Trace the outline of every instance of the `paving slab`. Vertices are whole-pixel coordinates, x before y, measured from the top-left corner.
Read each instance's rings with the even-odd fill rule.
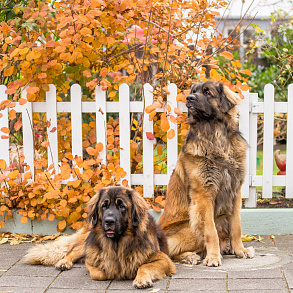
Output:
[[[3,287],[11,287],[32,288],[39,288],[43,290],[44,290],[53,282],[54,278],[53,276],[36,276],[32,277],[24,276],[11,276],[4,274],[0,279],[0,288]],[[43,291],[38,291],[41,292]]]
[[[3,293],[37,293],[44,292],[44,288],[43,287],[35,288],[26,288],[19,286],[21,287],[4,287],[0,286],[0,292]],[[60,291],[58,292],[60,293]]]
[[[228,290],[243,290],[241,289],[250,290],[285,290],[286,288],[284,283],[282,279],[255,279],[249,278],[247,279],[228,279]]]
[[[176,290],[179,291],[183,291],[196,290],[192,292],[207,290],[205,291],[226,291],[226,280],[222,279],[208,279],[210,280],[202,279],[187,279],[189,280],[183,279],[171,279],[171,281],[168,288],[168,291]]]
[[[277,278],[282,279],[283,276],[282,275],[280,268],[270,269],[266,268],[268,269],[264,269],[256,270],[256,269],[245,271],[232,271],[228,273],[228,279],[247,279],[251,278],[256,279],[275,279]]]

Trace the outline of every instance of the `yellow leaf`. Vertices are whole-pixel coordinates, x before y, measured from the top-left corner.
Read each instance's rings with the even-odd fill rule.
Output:
[[[92,33],[91,29],[85,27],[83,28],[78,32],[82,35],[89,35],[87,34],[91,35]]]
[[[19,171],[17,170],[15,170],[10,172],[6,175],[11,179],[16,178],[19,173]]]
[[[72,185],[73,188],[76,188],[80,185],[81,181],[82,180],[75,180],[77,181],[73,181],[71,185]]]
[[[116,93],[116,91],[112,91],[109,93],[109,97],[111,97],[111,98],[115,97]]]
[[[2,170],[6,169],[6,164],[5,160],[1,159],[0,160],[0,169],[4,169]]]
[[[32,174],[31,172],[28,172],[24,174],[24,180],[26,180],[30,178],[31,178]]]

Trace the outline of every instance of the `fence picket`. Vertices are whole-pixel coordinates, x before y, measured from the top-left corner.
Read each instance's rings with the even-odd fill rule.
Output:
[[[149,198],[153,197],[154,189],[154,170],[153,149],[153,145],[154,141],[147,138],[147,132],[153,133],[153,121],[149,121],[149,114],[145,113],[144,112],[143,133],[143,172],[144,176],[143,181],[143,193],[144,197]],[[153,103],[153,96],[152,92],[153,88],[150,84],[144,84],[144,95],[145,107]]]
[[[9,139],[2,139],[1,136],[5,134],[1,132],[0,137],[0,159],[6,160],[5,161],[7,166],[9,166],[10,162],[9,157]],[[3,116],[0,119],[0,130],[2,127],[6,127],[9,128],[8,117],[8,109],[5,109],[1,111],[1,112]],[[6,86],[2,85],[0,85],[0,103],[5,100],[7,100],[7,94],[5,94],[6,88],[7,90]]]
[[[239,106],[240,113],[239,120],[239,129],[241,133],[249,145],[250,145],[250,141],[249,132],[250,134],[249,123],[246,122],[249,121],[249,92],[248,91],[244,92],[243,91],[244,98]],[[247,149],[246,152],[246,168],[247,170],[244,182],[241,189],[241,194],[242,198],[248,198],[249,196],[249,171],[248,173],[249,167],[249,149]]]
[[[131,178],[130,155],[130,109],[129,86],[126,84],[122,84],[119,89],[119,125],[120,147],[120,165],[124,170],[127,174],[125,178],[128,182],[128,185],[131,186]]]
[[[71,94],[71,121],[72,143],[72,153],[73,157],[76,155],[81,157],[82,158],[83,157],[82,136],[82,113],[81,104],[82,94],[80,85],[76,84],[75,84],[71,86],[70,96]]]
[[[57,131],[53,132],[49,131],[54,127],[58,128],[57,127],[57,108],[56,91],[56,87],[50,83],[49,88],[50,86],[50,91],[46,93],[46,105],[47,109],[46,116],[47,121],[50,121],[51,123],[50,129],[47,128],[48,142],[49,140],[50,145],[48,148],[48,166],[49,166],[54,163],[54,168],[57,174],[59,170],[58,161],[58,140]]]
[[[171,175],[172,175],[172,173],[175,168],[177,162],[178,152],[178,137],[177,133],[178,133],[177,129],[177,125],[173,125],[173,123],[172,122],[171,127],[172,129],[172,126],[175,132],[175,136],[172,140],[167,138],[167,174],[169,179]],[[174,116],[174,117],[178,116],[174,113],[174,107],[177,107],[177,103],[176,99],[177,93],[177,86],[174,84],[169,84],[168,87],[169,95],[168,93],[167,100],[168,104],[171,106],[171,110],[170,114]]]
[[[274,130],[274,88],[272,84],[267,84],[264,89],[264,131],[263,136],[264,134],[263,141],[263,173],[262,196],[264,198],[272,198],[272,191],[273,161],[273,152]]]
[[[248,148],[249,154],[249,159],[248,161],[249,165],[249,169],[247,169],[247,172],[250,178],[256,175],[257,150],[257,119],[258,115],[256,113],[252,113],[252,110],[249,115],[249,150]],[[256,207],[257,194],[256,191],[256,186],[251,186],[251,182],[250,181],[249,192],[249,196],[245,201],[245,207]],[[250,103],[251,105],[258,100],[258,95],[254,93],[250,93],[249,98]]]
[[[32,174],[32,178],[34,178],[34,147],[33,126],[33,115],[32,117],[33,109],[33,105],[31,102],[27,102],[26,104],[22,106],[22,117],[23,139],[23,150],[25,158],[25,162],[30,166],[30,171]],[[27,94],[26,90],[22,90],[22,98],[26,99],[26,94]]]
[[[292,154],[293,146],[293,84],[291,84],[290,86],[289,84],[288,94],[288,98],[287,129],[287,138],[286,145],[287,149],[286,154],[286,198],[293,198],[293,179],[292,181],[293,175],[293,152]]]
[[[102,160],[102,164],[106,164],[106,155],[107,155],[106,151],[107,139],[106,141],[107,121],[107,117],[106,113],[107,109],[106,104],[106,92],[102,91],[101,87],[96,87],[95,91],[96,109],[96,139],[97,143],[102,143],[103,145],[103,149],[99,154],[99,156]]]

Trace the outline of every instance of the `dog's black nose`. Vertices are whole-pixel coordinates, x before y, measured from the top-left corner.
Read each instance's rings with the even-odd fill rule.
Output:
[[[115,218],[111,216],[109,216],[105,218],[105,223],[110,226],[111,224],[112,226],[115,222]]]
[[[196,96],[195,95],[191,95],[191,94],[187,96],[186,99],[187,101],[192,102],[196,100]]]

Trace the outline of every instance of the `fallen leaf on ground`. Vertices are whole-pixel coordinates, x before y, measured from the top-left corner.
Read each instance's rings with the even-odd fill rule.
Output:
[[[245,235],[241,235],[242,242],[243,241],[248,241],[257,240],[257,238],[248,234],[243,234]]]

